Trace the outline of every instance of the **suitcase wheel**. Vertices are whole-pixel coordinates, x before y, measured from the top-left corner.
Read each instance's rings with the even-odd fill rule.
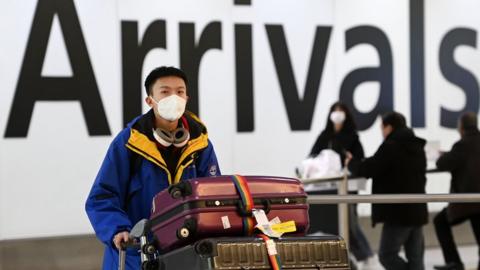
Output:
[[[160,268],[159,262],[155,260],[153,261],[146,261],[142,262],[141,269],[144,270],[155,270]]]
[[[145,245],[142,249],[143,253],[150,255],[151,255],[155,254],[156,250],[155,246],[152,244],[149,244]]]
[[[187,196],[192,195],[192,188],[189,182],[187,181],[183,181],[181,182],[176,184],[169,187],[168,190],[168,191],[172,198],[177,199]]]
[[[204,240],[195,245],[195,249],[196,253],[202,256],[211,256],[214,249],[214,244],[207,240]]]
[[[182,191],[177,187],[175,187],[171,189],[170,193],[172,198],[177,199],[181,198],[182,196]]]

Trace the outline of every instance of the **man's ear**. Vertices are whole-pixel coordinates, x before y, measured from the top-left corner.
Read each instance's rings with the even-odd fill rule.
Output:
[[[154,104],[155,105],[150,96],[147,96],[145,99],[146,104],[151,108],[153,108]]]
[[[461,137],[463,137],[465,131],[464,130],[461,124],[459,124],[457,128],[458,131]]]
[[[393,132],[394,129],[392,125],[387,125],[389,132],[389,134]]]

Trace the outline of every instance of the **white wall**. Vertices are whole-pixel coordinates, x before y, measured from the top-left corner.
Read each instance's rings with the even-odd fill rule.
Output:
[[[199,73],[200,115],[207,125],[224,173],[258,174],[292,176],[294,168],[308,153],[316,137],[323,128],[330,105],[338,99],[341,85],[346,75],[355,69],[379,65],[378,52],[370,45],[359,45],[347,51],[345,47],[345,32],[352,27],[370,25],[381,29],[388,37],[392,51],[394,108],[410,117],[409,1],[356,0],[297,0],[253,0],[252,6],[234,6],[233,1],[197,0],[158,1],[99,1],[91,0],[75,1],[75,6],[112,136],[89,136],[79,101],[36,101],[27,138],[3,138],[20,73],[37,1],[20,1],[3,1],[0,5],[0,128],[2,132],[0,142],[0,239],[7,239],[88,233],[92,230],[83,209],[84,202],[110,141],[122,129],[122,69],[121,22],[127,20],[138,21],[140,40],[147,26],[155,20],[165,20],[167,24],[167,49],[155,49],[148,54],[144,62],[142,80],[151,69],[160,65],[179,65],[179,22],[194,22],[198,37],[200,32],[210,21],[220,21],[222,26],[222,49],[207,51],[202,60]],[[438,59],[440,43],[446,32],[456,27],[468,27],[478,32],[480,20],[476,11],[480,8],[479,1],[427,1],[425,7],[426,128],[417,128],[415,132],[427,139],[440,141],[443,149],[447,150],[458,137],[456,130],[440,127],[440,106],[461,110],[465,103],[465,96],[461,89],[447,81],[440,71]],[[266,24],[283,24],[297,86],[302,97],[309,64],[316,26],[331,26],[332,30],[312,123],[310,130],[291,131],[265,28]],[[253,132],[236,132],[236,124],[234,26],[238,23],[251,24],[253,29],[253,53],[255,128]],[[41,76],[72,76],[72,70],[61,31],[59,19],[55,17]],[[363,83],[355,92],[355,104],[360,111],[367,112],[375,106],[379,91],[379,83]],[[478,78],[480,74],[480,57],[476,48],[460,46],[455,52],[455,60]],[[382,140],[378,121],[359,135],[367,154],[372,155]],[[429,192],[448,192],[448,177],[444,175],[428,182]],[[364,206],[361,213],[368,213],[368,207]],[[436,203],[430,209],[441,207]]]

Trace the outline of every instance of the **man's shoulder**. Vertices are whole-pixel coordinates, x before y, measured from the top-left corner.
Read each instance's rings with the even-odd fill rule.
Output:
[[[396,140],[392,139],[386,139],[388,140],[384,140],[382,144],[381,144],[379,148],[385,148],[398,147],[400,144],[400,142]]]
[[[452,151],[464,150],[468,148],[468,146],[471,146],[476,143],[475,140],[471,140],[471,138],[461,138],[461,139],[455,142],[452,147]],[[479,142],[480,144],[480,141]]]
[[[131,121],[127,124],[127,126],[123,128],[120,132],[118,132],[114,139],[113,138],[112,144],[123,145],[125,145],[128,141],[131,135],[131,130],[140,119],[146,115],[144,114],[136,117]]]
[[[111,144],[115,146],[123,146],[127,143],[131,133],[131,127],[128,126],[124,128],[119,132],[117,134],[112,141],[112,143]]]
[[[189,122],[192,122],[196,124],[194,125],[200,125],[204,127],[206,127],[202,120],[201,120],[199,116],[198,116],[194,113],[190,111],[186,111],[185,110],[184,115]]]
[[[468,136],[463,136],[465,137],[458,141],[458,143],[467,144],[480,144],[480,133],[475,132],[475,133],[468,134]]]
[[[387,139],[380,145],[376,153],[379,154],[381,154],[383,156],[393,156],[398,155],[401,151],[402,153],[401,149],[404,148],[404,144],[396,140],[392,139]]]
[[[207,135],[208,134],[206,126],[198,116],[193,113],[189,111],[185,111],[184,115],[186,119],[189,126],[189,130],[191,137],[195,138],[198,137],[203,134],[203,135]]]

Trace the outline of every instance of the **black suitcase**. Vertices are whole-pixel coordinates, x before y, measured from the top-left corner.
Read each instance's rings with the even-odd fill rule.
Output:
[[[170,252],[159,257],[159,270],[165,270],[188,269],[192,270],[251,269],[271,269],[270,263],[265,244],[263,239],[251,237],[224,237],[220,238],[212,238],[201,240],[193,244]],[[317,236],[313,237],[290,237],[275,239],[276,249],[280,256],[281,266],[282,269],[334,269],[339,270],[350,269],[349,264],[347,247],[343,239],[336,236]]]

